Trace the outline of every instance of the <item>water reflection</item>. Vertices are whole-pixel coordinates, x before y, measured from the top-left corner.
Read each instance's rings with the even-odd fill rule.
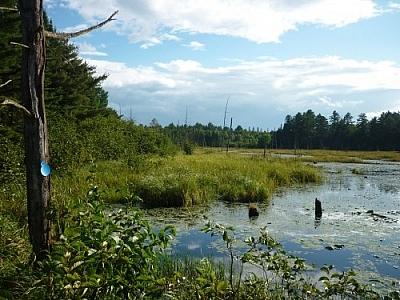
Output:
[[[321,224],[321,221],[322,217],[315,217],[314,226],[316,230]]]
[[[249,205],[244,203],[232,204],[212,200],[209,205],[189,208],[190,215],[186,215],[182,209],[177,211],[169,209],[155,212],[150,210],[146,215],[155,226],[175,225],[178,229],[178,236],[172,250],[184,253],[188,251],[196,255],[226,256],[225,246],[219,237],[212,237],[199,231],[209,218],[226,226],[235,226],[236,247],[245,249],[244,239],[250,236],[257,237],[261,227],[265,226],[272,237],[283,244],[288,253],[305,258],[309,264],[315,263],[317,267],[327,264],[336,265],[338,269],[344,271],[352,268],[367,281],[373,279],[390,282],[394,279],[400,280],[399,262],[400,248],[400,240],[398,234],[400,227],[400,183],[396,175],[400,175],[400,164],[379,164],[368,165],[328,163],[323,164],[326,179],[323,185],[312,184],[288,189],[283,188],[279,189],[269,203],[258,203],[259,217],[249,219]],[[315,205],[314,198],[319,198],[323,206],[323,217],[314,215]],[[375,214],[389,216],[392,222],[386,222],[384,218],[372,217],[368,210],[372,210]],[[343,249],[331,251],[325,249],[333,245],[346,245]],[[362,167],[363,175],[352,174],[352,169]]]

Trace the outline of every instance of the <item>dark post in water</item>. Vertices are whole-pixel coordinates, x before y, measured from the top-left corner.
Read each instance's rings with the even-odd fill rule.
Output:
[[[321,218],[322,216],[322,208],[321,201],[316,198],[315,201],[315,217],[317,218]]]

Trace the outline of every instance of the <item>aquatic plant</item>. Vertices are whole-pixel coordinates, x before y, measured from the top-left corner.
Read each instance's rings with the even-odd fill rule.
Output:
[[[356,168],[354,168],[350,171],[352,171],[352,174],[363,175],[364,173],[361,169],[354,167]]]

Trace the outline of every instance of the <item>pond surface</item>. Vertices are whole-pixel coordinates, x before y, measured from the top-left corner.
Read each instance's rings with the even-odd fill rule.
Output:
[[[314,263],[318,268],[324,265],[335,265],[337,270],[346,271],[351,268],[355,271],[361,281],[379,280],[389,287],[392,283],[400,284],[400,163],[370,161],[366,164],[319,163],[315,166],[322,168],[325,180],[321,185],[310,184],[299,187],[283,188],[277,191],[268,203],[258,203],[260,215],[257,219],[248,219],[248,204],[232,204],[219,201],[211,201],[208,205],[176,209],[154,209],[145,211],[145,215],[156,228],[171,225],[176,226],[178,234],[172,245],[172,251],[176,253],[189,253],[200,256],[227,257],[221,237],[213,237],[200,231],[209,219],[227,226],[235,226],[236,247],[239,253],[244,253],[245,245],[241,241],[250,236],[257,237],[261,227],[266,226],[270,235],[280,242],[288,253],[306,259],[308,264]],[[321,220],[315,220],[314,207],[315,197],[322,202],[323,214]],[[357,174],[353,174],[353,170],[357,170]]]

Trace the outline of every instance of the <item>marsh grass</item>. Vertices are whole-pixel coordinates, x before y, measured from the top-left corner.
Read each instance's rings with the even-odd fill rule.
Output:
[[[321,178],[318,169],[293,159],[270,158],[266,159],[258,155],[227,154],[220,152],[199,153],[192,155],[180,155],[168,158],[158,157],[148,157],[139,168],[134,168],[120,161],[112,161],[92,163],[83,168],[76,171],[73,176],[62,177],[55,175],[52,182],[53,192],[53,197],[59,205],[63,206],[84,196],[86,191],[88,174],[94,174],[99,187],[107,192],[104,198],[113,203],[126,203],[131,195],[136,195],[143,199],[143,204],[148,207],[166,207],[189,206],[204,203],[212,199],[220,199],[233,202],[258,202],[268,200],[278,186],[286,186],[311,182],[320,182]]]
[[[169,161],[149,170],[145,174],[141,174],[133,179],[131,192],[144,199],[146,204],[150,206],[187,206],[202,203],[216,198],[235,202],[258,202],[268,200],[276,188],[280,186],[312,182],[318,182],[322,179],[317,169],[297,161],[275,158],[265,159],[259,156],[246,156],[239,154],[210,153],[187,156],[178,156]]]
[[[365,163],[366,160],[379,160],[396,161],[400,161],[400,151],[350,151],[328,150],[311,150],[297,149],[296,154],[297,159],[308,162],[328,162],[361,163]],[[268,153],[276,155],[282,154],[287,155],[295,155],[294,149],[272,149]],[[257,151],[261,154],[261,149]]]
[[[319,182],[321,179],[317,170],[311,166],[305,166],[303,162],[364,162],[364,160],[385,160],[400,161],[400,153],[393,151],[376,151],[372,152],[346,151],[316,150],[296,150],[297,156],[291,157],[285,156],[294,154],[294,150],[280,150],[270,149],[265,159],[262,150],[252,149],[234,149],[228,155],[219,148],[197,148],[192,155],[178,155],[174,157],[168,157],[138,156],[129,161],[109,161],[90,163],[76,169],[70,174],[59,174],[55,171],[52,175],[52,196],[55,209],[59,209],[83,197],[86,192],[88,175],[92,172],[96,173],[96,179],[101,189],[108,191],[105,197],[109,202],[122,203],[129,201],[130,195],[137,194],[144,200],[144,204],[150,206],[189,206],[217,198],[230,201],[257,202],[267,200],[278,186],[311,182]],[[24,184],[10,182],[0,195],[1,202],[0,207],[2,211],[12,212],[21,224],[26,224],[26,203],[25,188]]]

